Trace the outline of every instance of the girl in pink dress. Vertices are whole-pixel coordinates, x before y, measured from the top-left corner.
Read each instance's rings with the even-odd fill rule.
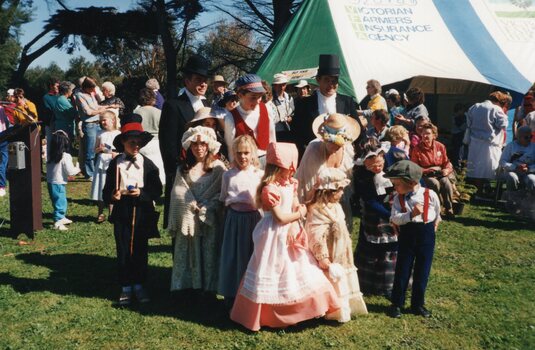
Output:
[[[253,233],[254,250],[241,284],[231,314],[231,319],[254,331],[258,331],[262,325],[277,328],[290,326],[299,322],[333,313],[340,308],[335,290],[316,263],[315,259],[307,248],[306,237],[298,221],[304,218],[307,211],[305,206],[299,204],[296,194],[297,182],[292,176],[297,165],[298,153],[295,145],[287,143],[271,143],[267,149],[265,173],[257,192],[257,200],[264,210],[264,216],[257,225]]]

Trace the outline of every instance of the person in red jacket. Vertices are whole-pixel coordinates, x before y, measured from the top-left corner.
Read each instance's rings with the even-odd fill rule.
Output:
[[[437,127],[431,123],[426,123],[421,126],[422,130],[421,134],[422,140],[411,152],[411,161],[419,165],[423,170],[423,179],[425,186],[433,190],[438,193],[445,209],[446,217],[453,217],[452,203],[453,187],[450,177],[453,172],[453,167],[447,155],[445,146],[436,140],[438,133]]]

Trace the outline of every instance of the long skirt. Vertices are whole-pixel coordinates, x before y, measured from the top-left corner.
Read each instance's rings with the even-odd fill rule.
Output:
[[[365,294],[385,295],[390,296],[393,287],[398,246],[398,242],[384,243],[372,243],[367,241],[363,233],[361,231],[355,256],[355,264],[358,269],[357,271],[359,279],[361,291]]]
[[[247,268],[248,263],[253,252],[253,245],[252,234],[256,225],[261,219],[260,211],[256,211],[239,212],[227,206],[224,228],[223,241],[221,253],[219,272],[218,293],[227,298],[233,298],[235,297],[242,278]]]

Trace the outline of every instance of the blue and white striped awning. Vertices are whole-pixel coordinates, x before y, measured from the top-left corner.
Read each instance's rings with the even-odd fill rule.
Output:
[[[365,96],[366,80],[373,78],[384,84],[400,81],[416,76],[425,76],[467,80],[491,84],[524,94],[535,81],[535,1],[519,0],[328,0],[329,6],[340,45],[356,96]]]

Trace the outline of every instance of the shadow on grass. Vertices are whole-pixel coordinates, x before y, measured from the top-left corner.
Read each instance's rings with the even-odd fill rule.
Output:
[[[70,215],[67,211],[67,217],[73,221],[75,223],[89,223],[96,222],[97,218],[96,216],[86,215],[82,216],[78,215]],[[49,222],[53,223],[53,214],[51,213],[43,213],[43,218],[44,224],[49,223]]]
[[[508,213],[502,212],[495,208],[489,207],[478,207],[484,213],[477,218],[475,217],[457,216],[454,221],[468,227],[481,227],[506,231],[517,231],[521,226],[522,228],[535,230],[535,223],[519,217],[516,217]]]
[[[171,244],[162,244],[158,245],[149,245],[148,251],[149,249],[149,254],[152,253],[169,253],[171,256],[172,252],[172,249]],[[162,234],[162,230],[161,229],[160,234]]]
[[[0,285],[8,285],[21,294],[36,292],[50,292],[56,294],[108,300],[114,307],[120,289],[116,281],[116,262],[114,258],[96,255],[76,254],[63,254],[53,255],[37,253],[19,254],[15,258],[27,264],[47,268],[51,271],[48,277],[39,279],[18,277],[8,273],[0,273]],[[221,330],[232,330],[239,329],[249,334],[248,330],[230,320],[223,300],[194,291],[170,295],[169,291],[170,277],[170,269],[161,267],[149,266],[147,288],[151,298],[151,302],[144,304],[133,304],[131,310],[147,316],[165,316]],[[323,325],[337,325],[337,323],[316,318],[285,329],[284,332],[299,332]],[[269,332],[279,332],[279,329],[262,328]]]
[[[98,298],[108,300],[112,306],[116,306],[116,300],[119,294],[120,288],[117,282],[116,262],[114,258],[96,255],[76,254],[63,254],[53,255],[37,253],[19,254],[15,258],[29,265],[45,267],[50,270],[49,277],[39,279],[18,277],[8,273],[0,273],[0,285],[9,285],[17,292],[23,294],[35,292],[49,292],[60,295],[71,295],[87,298]],[[235,329],[241,327],[229,320],[223,301],[212,297],[193,295],[187,296],[183,295],[171,297],[169,290],[171,272],[169,268],[149,266],[147,288],[152,300],[151,302],[141,305],[134,304],[131,309],[144,315],[164,316],[177,318],[181,320],[219,329],[226,330]]]
[[[71,203],[74,203],[79,205],[88,206],[95,206],[96,208],[96,201],[92,200],[88,198],[70,198],[67,200]]]

